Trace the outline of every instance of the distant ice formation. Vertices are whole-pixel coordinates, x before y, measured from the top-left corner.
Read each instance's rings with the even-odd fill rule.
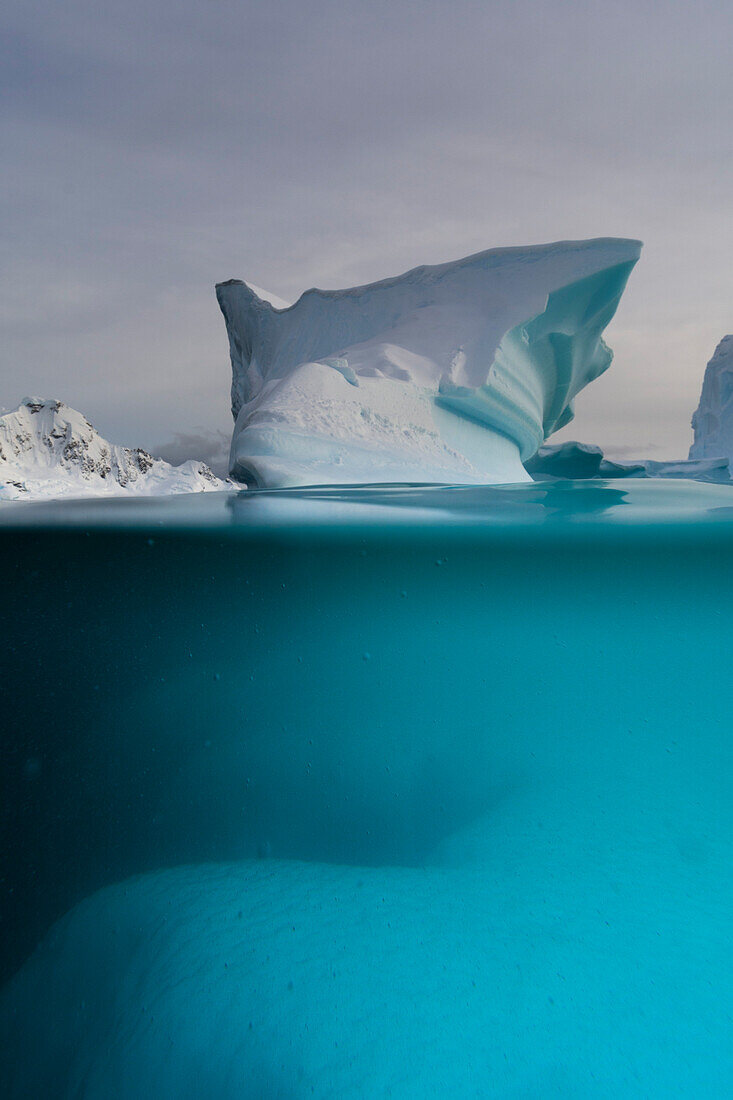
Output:
[[[0,416],[0,500],[26,500],[46,498],[134,494],[150,495],[197,492],[231,488],[230,483],[216,478],[205,464],[191,460],[175,467],[139,448],[127,448],[105,441],[85,417],[61,402],[30,397],[25,399],[17,409]]]
[[[690,459],[703,459],[721,457],[733,462],[733,335],[728,335],[721,340],[706,369],[699,404],[692,418],[694,440],[689,453]]]
[[[548,478],[577,479],[645,476],[644,463],[622,464],[607,460],[600,446],[572,441],[567,441],[560,444],[543,446],[524,466],[535,480],[544,480]]]
[[[643,464],[647,477],[684,479],[717,483],[729,483],[731,475],[728,461],[725,457],[705,458],[698,458],[690,457],[689,459],[664,461],[645,460]]]
[[[600,447],[568,440],[561,444],[544,446],[525,464],[528,473],[537,481],[552,479],[567,479],[580,480],[594,478],[674,478],[727,484],[730,480],[729,460],[725,457],[709,458],[691,458],[686,460],[660,461],[644,459],[623,463],[607,459]]]
[[[337,291],[308,290],[290,307],[278,310],[244,282],[233,280],[217,285],[217,295],[227,326],[232,364],[232,411],[236,420],[229,468],[236,478],[265,487],[334,483],[416,482],[503,483],[528,480],[522,462],[532,457],[546,437],[572,420],[575,394],[609,367],[612,355],[600,336],[613,315],[641,247],[638,241],[610,238],[487,251],[444,265],[417,268],[401,276],[357,288]]]

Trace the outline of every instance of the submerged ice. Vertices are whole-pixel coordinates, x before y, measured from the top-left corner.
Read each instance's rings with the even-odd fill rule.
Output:
[[[527,480],[522,461],[530,458],[548,435],[571,421],[575,395],[609,366],[612,355],[600,336],[613,315],[641,247],[638,241],[611,238],[489,251],[438,266],[417,268],[398,277],[345,291],[306,291],[293,306],[277,310],[245,283],[235,280],[217,285],[217,296],[226,322],[232,362],[232,411],[236,420],[230,462],[232,474],[246,483],[269,487],[324,483],[412,482],[495,483]]]
[[[664,843],[646,850],[626,836],[598,852],[594,834],[581,839],[581,820],[568,836],[548,838],[541,823],[548,806],[541,800],[517,813],[505,813],[456,848],[483,845],[484,861],[458,867],[370,868],[268,861],[175,868],[111,887],[80,904],[52,933],[0,1001],[0,1028],[15,1050],[23,1049],[30,1031],[43,1035],[43,1056],[20,1061],[7,1097],[97,1097],[234,1100],[243,1097],[443,1097],[558,1097],[706,1096],[723,1099],[732,1070],[724,1005],[731,979],[723,898],[710,872],[701,890],[694,846],[687,861]],[[705,854],[724,869],[722,845]]]
[[[3,822],[10,834],[3,871],[0,939],[7,982],[0,995],[0,1094],[10,1097],[171,1098],[426,1096],[506,1097],[727,1096],[731,1067],[725,1000],[733,978],[727,942],[731,859],[729,622],[733,613],[733,488],[631,478],[626,481],[478,487],[305,489],[183,498],[4,507],[0,532],[1,627],[13,630],[13,648],[3,649],[2,682],[21,685],[3,703],[11,751],[2,775]]]

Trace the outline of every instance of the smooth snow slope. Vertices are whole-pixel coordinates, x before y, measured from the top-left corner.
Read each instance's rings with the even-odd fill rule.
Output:
[[[217,479],[205,464],[191,460],[175,467],[139,448],[127,448],[105,441],[82,414],[58,401],[26,398],[17,409],[0,417],[0,500],[26,500],[46,498],[133,494],[151,495],[208,491],[231,488],[231,483]]]
[[[361,287],[337,291],[307,290],[293,306],[279,311],[239,280],[218,284],[217,295],[227,326],[233,370],[232,409],[236,421],[230,462],[234,477],[263,486],[400,481],[477,483],[522,481],[528,478],[521,461],[532,456],[546,437],[572,419],[574,396],[609,366],[612,356],[600,335],[612,317],[641,247],[637,240],[605,239],[486,251],[452,263],[414,269],[404,275]]]
[[[724,457],[733,462],[733,334],[722,339],[706,368],[699,405],[691,420],[695,438],[688,455],[692,459]]]

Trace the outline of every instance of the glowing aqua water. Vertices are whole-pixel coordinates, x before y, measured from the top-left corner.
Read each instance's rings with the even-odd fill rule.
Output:
[[[142,501],[1,508],[4,755],[2,941],[6,979],[0,1006],[3,1094],[18,1097],[727,1096],[730,1090],[731,622],[733,618],[733,488],[680,482],[623,481],[474,488],[313,489]]]

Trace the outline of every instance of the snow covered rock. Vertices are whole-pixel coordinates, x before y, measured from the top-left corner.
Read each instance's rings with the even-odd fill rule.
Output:
[[[690,459],[703,459],[721,457],[733,460],[733,334],[722,339],[706,369],[699,404],[692,418],[694,440],[689,453]]]
[[[572,419],[574,395],[609,367],[612,355],[600,336],[613,315],[642,245],[630,239],[602,239],[531,247],[490,250],[444,265],[417,268],[403,275],[358,288],[335,291],[308,290],[289,308],[276,309],[245,283],[234,279],[217,285],[217,297],[227,325],[233,371],[232,404],[235,425],[229,469],[236,478],[268,487],[327,483],[421,482],[498,483],[528,480],[522,461],[531,458],[546,437]]]
[[[176,468],[140,448],[127,448],[105,441],[84,416],[59,401],[25,398],[17,409],[0,416],[0,500],[16,500],[94,495],[119,495],[127,493],[151,495],[206,491],[230,488],[230,484],[215,477],[205,464],[191,460]]]

